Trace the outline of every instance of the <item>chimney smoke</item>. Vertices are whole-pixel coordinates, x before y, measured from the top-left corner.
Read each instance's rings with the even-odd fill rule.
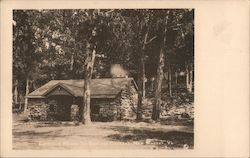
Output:
[[[112,77],[128,77],[128,71],[127,71],[119,64],[113,64],[111,67],[110,72]]]

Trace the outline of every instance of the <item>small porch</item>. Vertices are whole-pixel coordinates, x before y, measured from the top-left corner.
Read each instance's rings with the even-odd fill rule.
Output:
[[[82,108],[82,97],[75,96],[73,92],[67,87],[64,85],[59,84],[57,85],[49,91],[48,91],[46,95],[47,101],[48,107],[49,105],[48,113],[49,117],[53,120],[60,121],[71,121],[75,119],[80,119],[75,117],[77,116],[71,115],[73,114],[78,115],[79,118],[79,111],[81,106]],[[77,109],[77,114],[76,111],[76,107]]]
[[[82,106],[82,98],[78,97],[63,95],[53,95],[55,96],[50,96],[46,99],[48,99],[48,107],[49,105],[48,113],[49,117],[53,120],[62,121],[71,121],[75,119],[80,119],[79,116],[79,111]],[[79,118],[76,118],[77,117]]]

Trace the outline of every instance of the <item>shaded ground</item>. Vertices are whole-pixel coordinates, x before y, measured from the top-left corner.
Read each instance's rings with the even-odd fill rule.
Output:
[[[90,126],[83,126],[85,125],[76,126],[72,123],[68,122],[20,122],[14,121],[13,126],[13,149],[89,149],[87,150],[96,149],[181,149],[192,149],[194,136],[193,131],[193,125],[164,125],[165,123],[159,124],[161,123],[132,122],[126,121],[128,122],[95,122]]]

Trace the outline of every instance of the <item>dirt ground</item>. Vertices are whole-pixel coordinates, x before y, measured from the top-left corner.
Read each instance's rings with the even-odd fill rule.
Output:
[[[194,140],[193,125],[168,125],[160,123],[133,122],[129,121],[100,122],[93,122],[93,124],[88,126],[82,125],[76,125],[71,122],[26,122],[14,121],[13,126],[13,149],[20,150],[35,149],[83,149],[87,150],[96,149],[192,149],[194,144]]]

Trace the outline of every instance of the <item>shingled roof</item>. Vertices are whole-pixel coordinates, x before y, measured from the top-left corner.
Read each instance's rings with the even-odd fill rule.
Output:
[[[129,85],[133,85],[137,90],[137,87],[135,81],[131,78],[102,78],[98,79],[92,79],[90,88],[91,94],[91,98],[113,98],[123,89],[127,86]],[[29,94],[27,97],[30,98],[46,98],[46,95],[54,89],[59,86],[61,87],[71,94],[76,97],[79,97],[83,95],[83,92],[84,80],[52,80],[47,83]]]

